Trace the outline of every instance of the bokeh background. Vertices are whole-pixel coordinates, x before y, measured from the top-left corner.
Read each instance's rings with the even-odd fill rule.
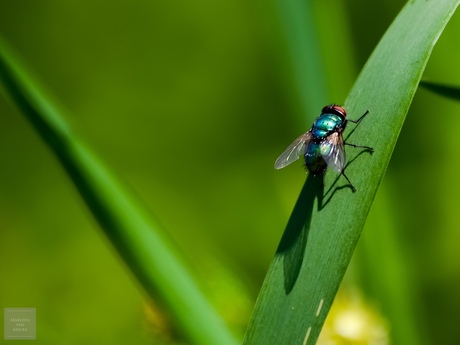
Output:
[[[266,271],[305,178],[300,162],[281,171],[273,170],[273,161],[292,140],[309,128],[325,100],[311,100],[309,106],[318,111],[306,113],[304,100],[298,95],[285,34],[276,1],[122,1],[0,0],[0,32],[69,115],[69,120],[94,150],[141,196],[168,231],[216,307],[239,337],[243,334]],[[0,307],[37,307],[37,344],[163,344],[182,343],[157,307],[148,300],[105,237],[59,164],[0,86]],[[372,209],[332,317],[357,309],[366,335],[346,337],[332,320],[326,325],[329,336],[335,343],[368,344],[373,338],[390,339],[393,344],[460,344],[460,256],[459,177],[460,159],[457,136],[460,125],[460,104],[419,88],[412,105],[391,162]],[[325,102],[342,104],[367,58],[405,2],[400,0],[370,1],[315,0],[310,3],[325,72],[324,81],[331,98]],[[423,78],[460,86],[460,14],[456,14],[439,40]],[[381,330],[378,336],[368,331],[374,327]]]

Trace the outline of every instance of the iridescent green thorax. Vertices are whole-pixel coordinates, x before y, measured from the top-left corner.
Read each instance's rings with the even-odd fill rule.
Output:
[[[332,149],[332,145],[324,145],[325,141],[329,135],[340,130],[343,130],[346,123],[344,117],[338,114],[324,113],[319,116],[315,121],[311,129],[313,137],[311,141],[307,145],[304,157],[305,157],[305,164],[310,173],[316,175],[323,174],[327,168],[327,164],[323,157],[328,157]]]
[[[327,136],[332,132],[337,130],[338,128],[342,128],[345,120],[342,116],[334,114],[327,114],[327,113],[319,116],[315,121],[313,125],[311,130],[314,138],[317,139],[323,139]]]

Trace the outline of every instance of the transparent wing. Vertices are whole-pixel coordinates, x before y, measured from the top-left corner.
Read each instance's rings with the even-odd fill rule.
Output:
[[[297,160],[299,156],[304,154],[307,143],[311,140],[312,136],[311,132],[307,132],[295,140],[277,159],[275,163],[275,169],[281,169]]]
[[[320,147],[320,151],[322,156],[324,160],[327,164],[329,168],[338,173],[342,172],[344,168],[346,159],[345,154],[343,139],[341,134],[335,132],[330,135],[321,143]]]

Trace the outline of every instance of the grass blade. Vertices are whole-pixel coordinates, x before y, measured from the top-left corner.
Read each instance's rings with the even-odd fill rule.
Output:
[[[236,342],[208,301],[201,293],[191,276],[169,243],[160,232],[161,228],[140,203],[117,179],[78,137],[63,117],[62,112],[51,102],[37,82],[29,75],[4,41],[0,37],[0,78],[5,84],[12,97],[41,136],[61,162],[93,214],[125,262],[151,298],[162,302],[174,321],[176,326],[191,343],[211,345],[220,344],[232,345]]]
[[[293,76],[294,89],[297,93],[295,99],[301,101],[301,109],[300,114],[316,113],[318,107],[327,102],[327,89],[325,84],[324,71],[324,65],[320,53],[320,47],[311,2],[298,0],[277,0],[275,1],[281,28],[286,38],[286,54],[291,70],[289,74]],[[302,118],[301,124],[305,122],[305,118]]]
[[[423,87],[429,90],[442,96],[456,100],[460,100],[460,88],[457,86],[443,84],[431,82],[429,81],[421,81],[420,84]]]
[[[371,156],[365,153],[347,151],[352,155],[347,168],[347,174],[358,189],[358,193],[353,193],[343,179],[328,173],[325,179],[326,192],[313,188],[316,179],[309,176],[294,210],[260,293],[253,316],[243,343],[247,345],[294,344],[315,344],[323,324],[350,260],[378,187],[383,177],[411,102],[433,47],[448,21],[458,5],[459,0],[446,0],[434,1],[416,0],[408,2],[386,33],[365,66],[348,97],[345,106],[351,119],[355,119],[369,109],[370,113],[357,128],[349,128],[347,135],[353,134],[350,140],[353,143],[373,146],[376,152]],[[296,265],[299,269],[285,269],[285,261]],[[291,239],[288,248],[284,243],[287,236]]]

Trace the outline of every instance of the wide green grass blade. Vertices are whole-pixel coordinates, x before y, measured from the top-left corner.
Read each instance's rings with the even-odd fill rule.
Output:
[[[324,191],[320,186],[320,179],[309,176],[297,202],[264,283],[244,341],[245,345],[296,344],[315,344],[323,324],[350,260],[378,187],[383,177],[411,102],[433,47],[444,28],[458,5],[459,0],[442,0],[436,1],[417,0],[408,2],[386,33],[365,66],[347,99],[345,106],[351,119],[355,119],[369,109],[370,113],[355,130],[351,123],[346,133],[352,136],[347,139],[353,143],[373,146],[376,152],[372,155],[352,148],[347,149],[348,159],[347,174],[359,191],[352,193],[345,180],[330,173],[326,175]]]
[[[26,70],[4,41],[0,37],[0,77],[12,97],[41,136],[58,158],[75,184],[88,206],[123,259],[151,298],[161,302],[172,318],[176,326],[191,343],[211,345],[220,344],[232,345],[236,342],[208,301],[201,293],[188,271],[161,232],[158,222],[150,216],[141,203],[116,178],[80,139],[66,121],[61,111],[53,104],[39,85]]]

